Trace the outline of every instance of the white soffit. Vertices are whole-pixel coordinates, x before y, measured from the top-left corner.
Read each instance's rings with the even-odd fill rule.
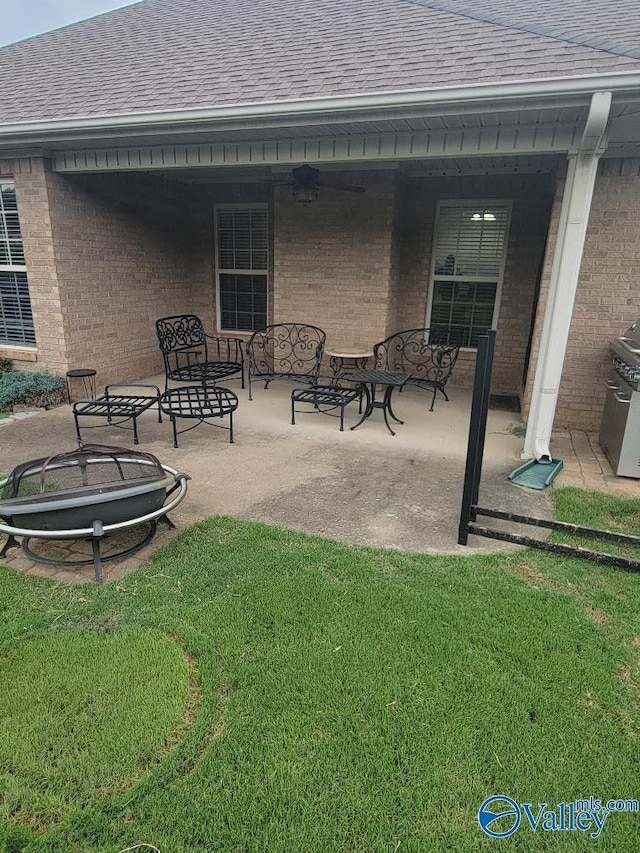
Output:
[[[249,166],[306,163],[356,162],[390,160],[398,161],[438,158],[562,153],[574,148],[580,140],[583,122],[558,124],[506,126],[357,135],[294,139],[222,142],[192,145],[133,146],[114,148],[93,148],[54,152],[52,156],[54,170],[61,172],[93,172],[192,168],[199,167]]]
[[[637,156],[640,151],[640,104],[629,105],[625,112],[613,117],[610,121],[608,132],[608,146],[604,156]]]

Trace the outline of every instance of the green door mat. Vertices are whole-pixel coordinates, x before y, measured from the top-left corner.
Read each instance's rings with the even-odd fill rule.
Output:
[[[558,459],[553,459],[548,462],[543,462],[535,460],[530,460],[513,471],[509,474],[509,478],[514,484],[525,487],[541,490],[550,484],[560,472],[563,467],[563,461]]]

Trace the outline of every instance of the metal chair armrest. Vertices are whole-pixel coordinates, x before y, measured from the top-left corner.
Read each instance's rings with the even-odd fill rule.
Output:
[[[235,337],[229,337],[205,333],[205,339],[213,343],[218,354],[226,351],[228,359],[219,359],[224,360],[234,361],[240,364],[244,365],[244,342],[241,338]]]

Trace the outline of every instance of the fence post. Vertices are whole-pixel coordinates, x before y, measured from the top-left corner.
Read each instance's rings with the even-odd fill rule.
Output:
[[[466,464],[458,534],[458,544],[467,545],[468,539],[468,526],[470,521],[475,519],[475,509],[478,499],[486,431],[486,426],[489,403],[493,359],[495,347],[495,331],[491,330],[479,337],[474,378]]]

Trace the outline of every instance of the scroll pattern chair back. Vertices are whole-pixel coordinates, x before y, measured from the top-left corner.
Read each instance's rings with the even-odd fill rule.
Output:
[[[161,350],[165,356],[174,356],[181,352],[189,353],[200,349],[202,355],[206,356],[207,347],[204,328],[202,322],[197,315],[177,315],[156,320],[156,330]]]
[[[244,389],[244,358],[241,339],[235,338],[222,338],[206,334],[202,321],[197,315],[176,315],[156,320],[156,332],[164,361],[166,386],[170,380],[181,382],[207,382],[214,384],[220,379],[240,374]]]
[[[409,373],[411,378],[407,384],[432,391],[431,411],[433,411],[436,394],[439,390],[448,402],[448,397],[444,389],[447,382],[451,375],[459,354],[460,346],[455,341],[455,332],[425,328],[397,332],[374,346],[374,357],[376,368],[391,371],[399,371]]]
[[[249,399],[252,399],[252,379],[260,379],[265,381],[265,389],[274,378],[294,378],[314,384],[317,380],[322,359],[326,337],[324,331],[312,325],[301,323],[282,323],[271,325],[254,333],[247,344],[249,387]]]

